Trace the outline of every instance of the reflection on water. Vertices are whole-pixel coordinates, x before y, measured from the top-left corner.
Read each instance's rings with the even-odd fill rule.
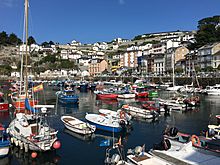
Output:
[[[138,145],[146,144],[146,150],[152,149],[153,144],[160,142],[162,137],[162,134],[167,125],[177,127],[182,132],[193,134],[199,134],[201,130],[207,129],[207,124],[216,124],[215,114],[220,114],[220,106],[219,97],[202,96],[200,97],[201,103],[200,107],[184,113],[180,112],[172,112],[169,114],[161,114],[158,121],[140,120],[132,120],[132,127],[129,133],[114,134],[97,130],[94,134],[87,136],[83,136],[72,132],[64,128],[64,126],[60,119],[61,116],[67,114],[78,118],[85,121],[85,113],[97,113],[100,108],[115,110],[118,110],[123,104],[127,104],[139,106],[149,100],[146,98],[113,100],[96,100],[96,96],[92,92],[88,91],[88,93],[77,93],[79,96],[79,105],[71,104],[57,104],[54,88],[47,88],[45,92],[46,103],[49,104],[57,105],[56,109],[51,109],[51,116],[49,116],[49,121],[53,128],[59,131],[58,133],[58,137],[62,145],[61,149],[54,152],[48,152],[37,155],[40,156],[35,160],[30,157],[30,153],[26,154],[14,147],[10,153],[9,157],[0,160],[0,164],[42,164],[40,165],[55,164],[58,160],[58,164],[77,164],[82,165],[86,164],[95,165],[103,164],[105,156],[105,147],[99,147],[100,141],[104,139],[108,139],[117,141],[121,137],[125,150],[129,148],[133,148]],[[0,113],[0,122],[6,125],[10,122],[11,118],[9,113]],[[167,98],[175,95],[168,92],[160,92],[160,97]]]
[[[14,147],[14,146],[10,148],[10,153],[7,157],[3,158],[0,159],[0,164],[3,165],[16,164],[29,165],[34,164],[32,165],[39,164],[48,164],[52,165],[59,164],[59,162],[61,158],[55,151],[46,152],[42,153],[38,153],[38,155],[36,159],[33,159],[31,156],[31,152],[24,152],[24,150],[20,150],[18,147]]]

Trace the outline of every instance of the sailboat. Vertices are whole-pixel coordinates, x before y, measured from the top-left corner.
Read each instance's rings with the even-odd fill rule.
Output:
[[[168,91],[177,91],[184,86],[176,86],[175,83],[175,55],[173,51],[172,53],[172,60],[171,58],[172,62],[172,83],[173,83],[172,87],[169,87],[165,89]]]
[[[47,113],[47,108],[51,108],[51,106],[49,105],[40,106],[40,105],[34,107],[30,105],[28,94],[27,77],[28,76],[27,71],[27,66],[25,72],[26,73],[25,96],[24,101],[25,109],[25,113],[19,112],[19,111],[15,114],[15,118],[11,121],[7,130],[11,138],[11,143],[16,145],[15,146],[20,146],[20,149],[25,149],[25,152],[28,152],[28,150],[35,151],[46,151],[54,149],[59,149],[61,145],[57,138],[57,133],[59,132],[49,126],[46,119]],[[25,23],[26,43],[26,67],[27,65],[27,59],[28,53],[27,49],[28,39],[28,34],[27,30],[28,22],[28,0],[25,0]],[[41,106],[41,109],[37,109],[35,108],[40,108]]]

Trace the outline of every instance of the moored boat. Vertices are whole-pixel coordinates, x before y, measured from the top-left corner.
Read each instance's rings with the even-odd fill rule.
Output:
[[[138,117],[146,119],[154,119],[158,117],[159,115],[157,112],[144,109],[128,105],[123,105],[122,108],[123,109],[130,113],[132,117],[134,117],[138,118]]]
[[[87,118],[85,119],[91,123],[91,124],[96,126],[96,128],[102,130],[111,132],[115,132],[115,133],[123,131],[122,130],[122,128],[118,121],[119,120],[114,120],[112,117],[99,115],[97,114],[86,114],[85,118]]]
[[[98,93],[100,94],[96,94],[96,98],[99,99],[117,99],[118,95],[119,94],[109,93]]]
[[[0,112],[4,111],[8,111],[9,107],[9,105],[8,100],[7,102],[4,98],[4,95],[1,91],[0,94]]]
[[[63,116],[62,115],[61,120],[64,124],[66,128],[74,132],[85,135],[88,134],[93,134],[91,133],[95,132],[96,128],[95,126],[88,124],[90,123],[84,122],[72,116]]]
[[[132,118],[131,115],[130,115],[124,111],[120,109],[116,111],[114,111],[107,109],[99,109],[99,113],[107,116],[111,116],[113,118],[117,120],[119,120],[119,121],[122,125],[124,121],[124,124],[129,124],[129,122],[131,119]]]
[[[76,95],[74,90],[72,88],[70,89],[64,89],[64,90],[57,93],[58,95],[58,101],[62,103],[66,104],[70,103],[77,104],[79,103],[79,99],[78,95]]]
[[[7,133],[6,133],[5,129],[1,123],[0,124],[0,158],[7,156],[9,152],[10,144],[9,138]]]

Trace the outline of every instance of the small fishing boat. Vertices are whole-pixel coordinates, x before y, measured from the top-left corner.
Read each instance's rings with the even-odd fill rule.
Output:
[[[50,105],[42,105],[42,106],[41,111],[30,106],[28,99],[25,99],[25,105],[26,109],[29,113],[28,114],[22,113],[16,113],[15,117],[11,122],[8,127],[7,130],[11,138],[11,143],[16,145],[15,146],[20,146],[20,149],[25,149],[25,152],[28,152],[28,150],[35,151],[41,151],[41,152],[50,150],[55,149],[59,149],[61,145],[57,138],[57,133],[59,132],[49,126],[46,119],[47,113],[47,106],[49,109]],[[41,107],[41,105],[38,105],[38,107]]]
[[[76,104],[80,103],[79,102],[79,98],[75,93],[75,91],[71,88],[67,88],[62,91],[57,92],[58,97],[58,101],[65,104],[71,103]]]
[[[140,98],[141,97],[148,97],[148,93],[149,94],[144,87],[137,87],[135,90],[136,97]]]
[[[8,111],[9,107],[9,103],[4,99],[4,95],[1,91],[0,94],[0,112],[4,111]]]
[[[8,135],[5,130],[5,129],[1,123],[0,124],[0,158],[7,156],[9,152],[10,143]]]
[[[121,132],[122,130],[122,128],[118,121],[119,120],[115,120],[110,116],[104,116],[96,114],[86,114],[85,118],[93,125],[95,125],[97,129],[98,129],[111,132],[116,132],[114,133]]]
[[[96,128],[95,126],[88,124],[90,123],[84,122],[72,116],[63,116],[62,115],[61,120],[64,124],[66,128],[74,132],[85,135],[88,134],[93,134],[91,133],[95,132]]]
[[[109,93],[98,93],[100,94],[96,94],[96,98],[99,99],[117,99],[118,95],[119,94]]]
[[[122,108],[123,109],[130,113],[132,117],[137,117],[138,119],[138,117],[146,119],[154,119],[158,117],[159,115],[157,112],[153,111],[147,110],[140,108],[128,105],[123,105]]]

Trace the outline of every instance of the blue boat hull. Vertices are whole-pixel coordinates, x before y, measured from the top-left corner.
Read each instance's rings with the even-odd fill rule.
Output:
[[[64,103],[71,103],[78,104],[79,103],[79,99],[78,96],[74,96],[76,97],[59,97],[59,102]]]
[[[96,128],[101,130],[111,132],[118,133],[122,131],[122,128],[120,127],[117,128],[113,127],[105,126],[95,123],[94,123],[90,121],[88,122],[91,123],[91,124],[96,126]]]

